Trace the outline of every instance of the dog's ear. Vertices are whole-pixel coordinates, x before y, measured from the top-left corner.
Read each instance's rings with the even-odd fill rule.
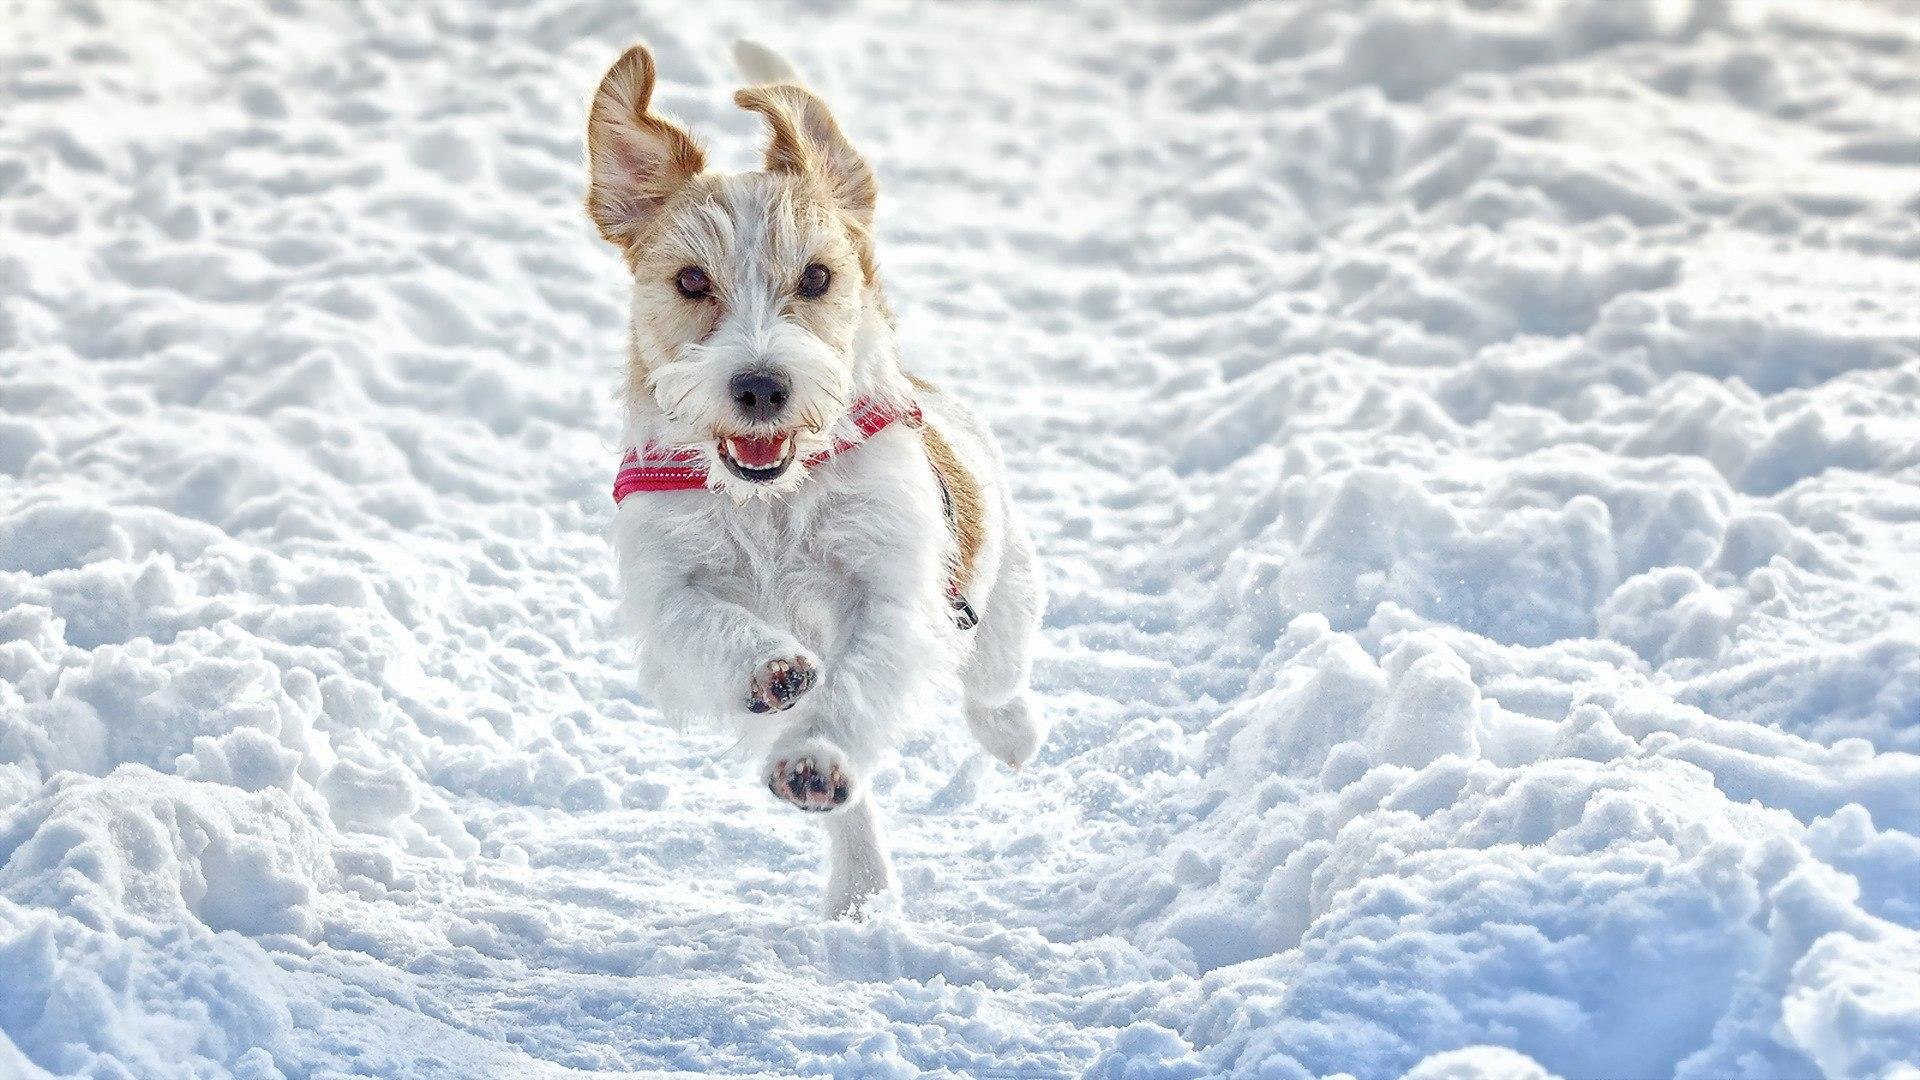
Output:
[[[587,145],[590,184],[587,200],[588,213],[608,241],[625,247],[655,218],[669,199],[706,164],[702,151],[687,131],[649,111],[655,80],[655,63],[646,47],[635,44],[614,63],[603,78],[594,97],[588,122]]]
[[[870,224],[877,192],[874,174],[865,160],[848,142],[825,104],[808,90],[790,83],[749,87],[736,92],[735,101],[740,107],[763,114],[770,128],[770,140],[764,157],[767,171],[810,175],[823,182],[835,202],[863,222]]]

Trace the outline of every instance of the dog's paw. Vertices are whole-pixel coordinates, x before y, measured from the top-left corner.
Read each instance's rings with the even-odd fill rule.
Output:
[[[810,739],[786,751],[776,750],[766,766],[767,785],[776,797],[805,811],[824,812],[836,810],[850,803],[858,792],[851,765],[837,749],[819,739]]]
[[[769,660],[750,678],[747,705],[749,711],[759,713],[782,711],[792,707],[804,693],[813,688],[817,681],[817,670],[805,656],[795,656],[790,658]]]

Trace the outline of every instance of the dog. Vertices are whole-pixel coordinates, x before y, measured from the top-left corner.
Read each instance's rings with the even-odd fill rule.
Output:
[[[874,770],[942,679],[957,674],[968,728],[988,754],[1017,769],[1035,756],[1047,730],[1029,688],[1031,653],[1046,598],[1034,547],[1008,488],[1000,453],[985,424],[956,398],[904,371],[876,255],[876,176],[822,101],[769,49],[744,41],[734,49],[746,83],[733,100],[763,118],[769,135],[761,171],[710,171],[703,149],[683,127],[653,111],[656,65],[645,46],[630,47],[603,76],[589,108],[587,215],[623,256],[633,278],[624,387],[627,449],[616,478],[613,536],[624,609],[639,639],[639,672],[655,705],[672,720],[723,720],[762,759],[761,778],[778,800],[821,817],[828,840],[827,914],[858,914],[874,895],[896,887],[869,784]]]

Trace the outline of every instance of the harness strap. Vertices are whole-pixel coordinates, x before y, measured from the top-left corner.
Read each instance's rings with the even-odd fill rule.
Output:
[[[621,460],[611,493],[617,506],[636,493],[699,490],[708,488],[710,478],[703,449],[697,446],[664,446],[650,442],[643,447],[628,448]],[[803,468],[815,468],[838,454],[851,450],[898,420],[917,428],[925,421],[917,403],[901,409],[864,397],[848,412],[859,437],[838,439],[830,446],[808,456],[800,463]],[[953,620],[960,629],[973,629],[980,620],[961,590],[955,567],[951,566],[946,591]],[[959,535],[955,505],[945,475],[928,459],[941,493],[947,525],[957,544]]]

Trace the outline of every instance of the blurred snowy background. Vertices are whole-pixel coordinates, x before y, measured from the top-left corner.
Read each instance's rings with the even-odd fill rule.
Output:
[[[662,1073],[1154,1077],[1913,1076],[1920,1045],[1920,8],[1829,0],[1419,0],[935,7],[406,0],[0,0],[0,1077],[539,1077]],[[1037,767],[1013,776],[975,754],[951,711],[932,718],[882,779],[907,897],[865,924],[821,924],[813,829],[746,779],[719,737],[658,727],[615,626],[607,545],[624,274],[580,213],[583,100],[605,65],[634,38],[657,50],[665,105],[743,167],[760,135],[731,101],[727,43],[746,33],[793,55],[882,175],[882,258],[913,366],[990,408],[1053,573],[1055,595],[1036,680],[1059,727]]]

